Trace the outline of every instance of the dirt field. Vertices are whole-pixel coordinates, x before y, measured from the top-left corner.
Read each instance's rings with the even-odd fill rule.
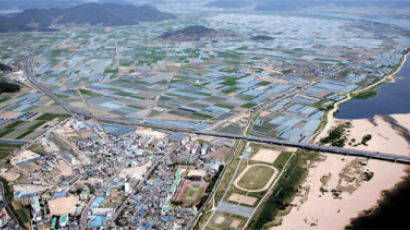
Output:
[[[0,118],[7,119],[11,119],[19,115],[22,112],[7,111],[3,113],[0,116]]]
[[[7,173],[2,173],[2,175],[6,180],[10,182],[15,181],[20,177],[20,173],[16,172],[5,172]]]
[[[139,180],[142,179],[143,175],[147,170],[150,166],[150,164],[148,163],[146,164],[141,166],[128,168],[124,168],[120,173],[120,176],[123,177],[132,177]]]
[[[69,214],[73,215],[75,213],[77,206],[78,203],[79,205],[79,198],[76,196],[70,196],[68,197],[63,197],[48,201],[49,208],[50,210],[50,214],[53,215],[61,216],[62,215]]]
[[[214,159],[221,160],[219,161],[225,162],[228,157],[232,151],[232,148],[228,147],[223,147],[218,149],[210,154],[209,153],[209,157],[210,157]]]
[[[52,142],[48,143],[45,141],[41,143],[41,144],[46,152],[49,153],[54,153],[59,151],[60,149],[53,143]]]
[[[225,218],[222,216],[218,216],[214,222],[215,224],[220,225],[225,221]]]
[[[166,113],[162,113],[158,115],[152,118],[155,118],[153,119],[164,120],[180,120],[184,121],[191,120],[190,118],[185,117],[172,114]]]
[[[230,227],[236,229],[240,226],[241,222],[240,220],[236,219],[234,219],[230,225]]]
[[[282,151],[272,149],[262,148],[253,156],[252,156],[251,160],[264,162],[267,163],[272,164],[280,154],[281,152]]]
[[[229,198],[228,200],[234,202],[242,204],[246,204],[247,205],[252,206],[257,202],[257,198],[248,196],[235,193],[233,193]]]
[[[59,160],[57,165],[56,166],[56,167],[60,173],[60,175],[65,176],[71,176],[73,173],[73,171],[71,167],[63,160]]]
[[[247,220],[242,217],[238,216],[235,215],[222,212],[216,212],[206,229],[212,229],[216,230],[225,229],[225,230],[232,229],[234,230],[243,228],[246,221]]]

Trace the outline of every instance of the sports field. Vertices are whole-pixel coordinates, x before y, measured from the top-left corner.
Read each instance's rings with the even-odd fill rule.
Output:
[[[205,184],[203,184],[200,182],[186,181],[181,189],[180,194],[179,194],[177,199],[178,201],[182,201],[183,205],[189,206],[191,205],[195,205],[198,203],[205,192],[206,188]]]
[[[235,186],[240,189],[246,191],[253,191],[251,192],[259,191],[263,191],[267,189],[272,182],[276,173],[276,169],[271,166],[266,165],[262,164],[257,164],[253,165],[249,165],[239,176],[235,181]]]

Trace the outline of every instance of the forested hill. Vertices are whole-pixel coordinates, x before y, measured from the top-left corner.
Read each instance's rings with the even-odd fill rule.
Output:
[[[130,5],[122,5],[111,3],[102,4],[94,3],[89,3],[65,9],[31,9],[6,17],[0,17],[0,32],[12,32],[36,30],[43,31],[53,30],[58,25],[93,25],[111,26],[134,25],[143,22],[152,22],[176,18],[171,14],[162,12],[151,6],[147,5],[138,6]]]

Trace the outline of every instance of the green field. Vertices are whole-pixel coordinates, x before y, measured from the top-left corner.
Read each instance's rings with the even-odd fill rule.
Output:
[[[269,181],[275,172],[272,168],[265,166],[257,165],[259,166],[253,166],[247,170],[245,174],[242,176],[238,182],[238,185],[245,189],[254,190],[256,190],[264,188],[265,186]]]
[[[52,120],[56,118],[59,118],[64,119],[70,117],[70,115],[68,114],[59,114],[49,113],[45,113],[35,119],[37,120],[48,121]]]
[[[1,129],[0,133],[0,137],[2,137],[14,131],[16,127],[25,122],[23,121],[16,121],[12,123]]]
[[[282,152],[275,161],[274,163],[274,167],[280,170],[282,170],[287,161],[290,157],[293,154],[290,152]]]
[[[298,150],[294,157],[290,159],[284,173],[273,190],[271,194],[264,202],[260,208],[256,213],[248,229],[268,229],[278,222],[282,215],[287,215],[292,204],[291,204],[295,196],[299,190],[299,187],[303,182],[306,177],[308,170],[310,166],[306,162],[318,161],[320,155],[316,152],[312,152],[304,150]]]
[[[240,89],[239,87],[234,87],[221,91],[224,92],[222,93],[229,94],[236,91]]]
[[[244,104],[240,107],[249,109],[255,106],[257,105],[254,103],[248,103]]]
[[[376,93],[375,89],[370,89],[365,91],[364,91],[357,94],[352,97],[355,99],[363,100],[367,99],[372,98],[376,96],[377,96],[377,91]]]
[[[20,145],[3,144],[0,144],[0,159],[3,159],[7,157],[17,149],[20,148]]]
[[[81,94],[93,97],[100,96],[100,95],[89,90],[83,89],[79,89],[79,91]]]
[[[46,121],[38,121],[38,122],[29,127],[25,132],[20,135],[15,138],[17,139],[21,139],[28,135],[46,123]]]
[[[192,205],[200,201],[200,200],[205,188],[200,184],[191,184],[187,186],[183,192],[181,199],[182,203],[185,205]]]

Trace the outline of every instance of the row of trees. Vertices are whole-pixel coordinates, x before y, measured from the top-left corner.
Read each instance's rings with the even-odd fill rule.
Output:
[[[11,93],[18,92],[20,90],[20,86],[16,84],[10,83],[4,80],[0,80],[0,94],[5,93]]]

